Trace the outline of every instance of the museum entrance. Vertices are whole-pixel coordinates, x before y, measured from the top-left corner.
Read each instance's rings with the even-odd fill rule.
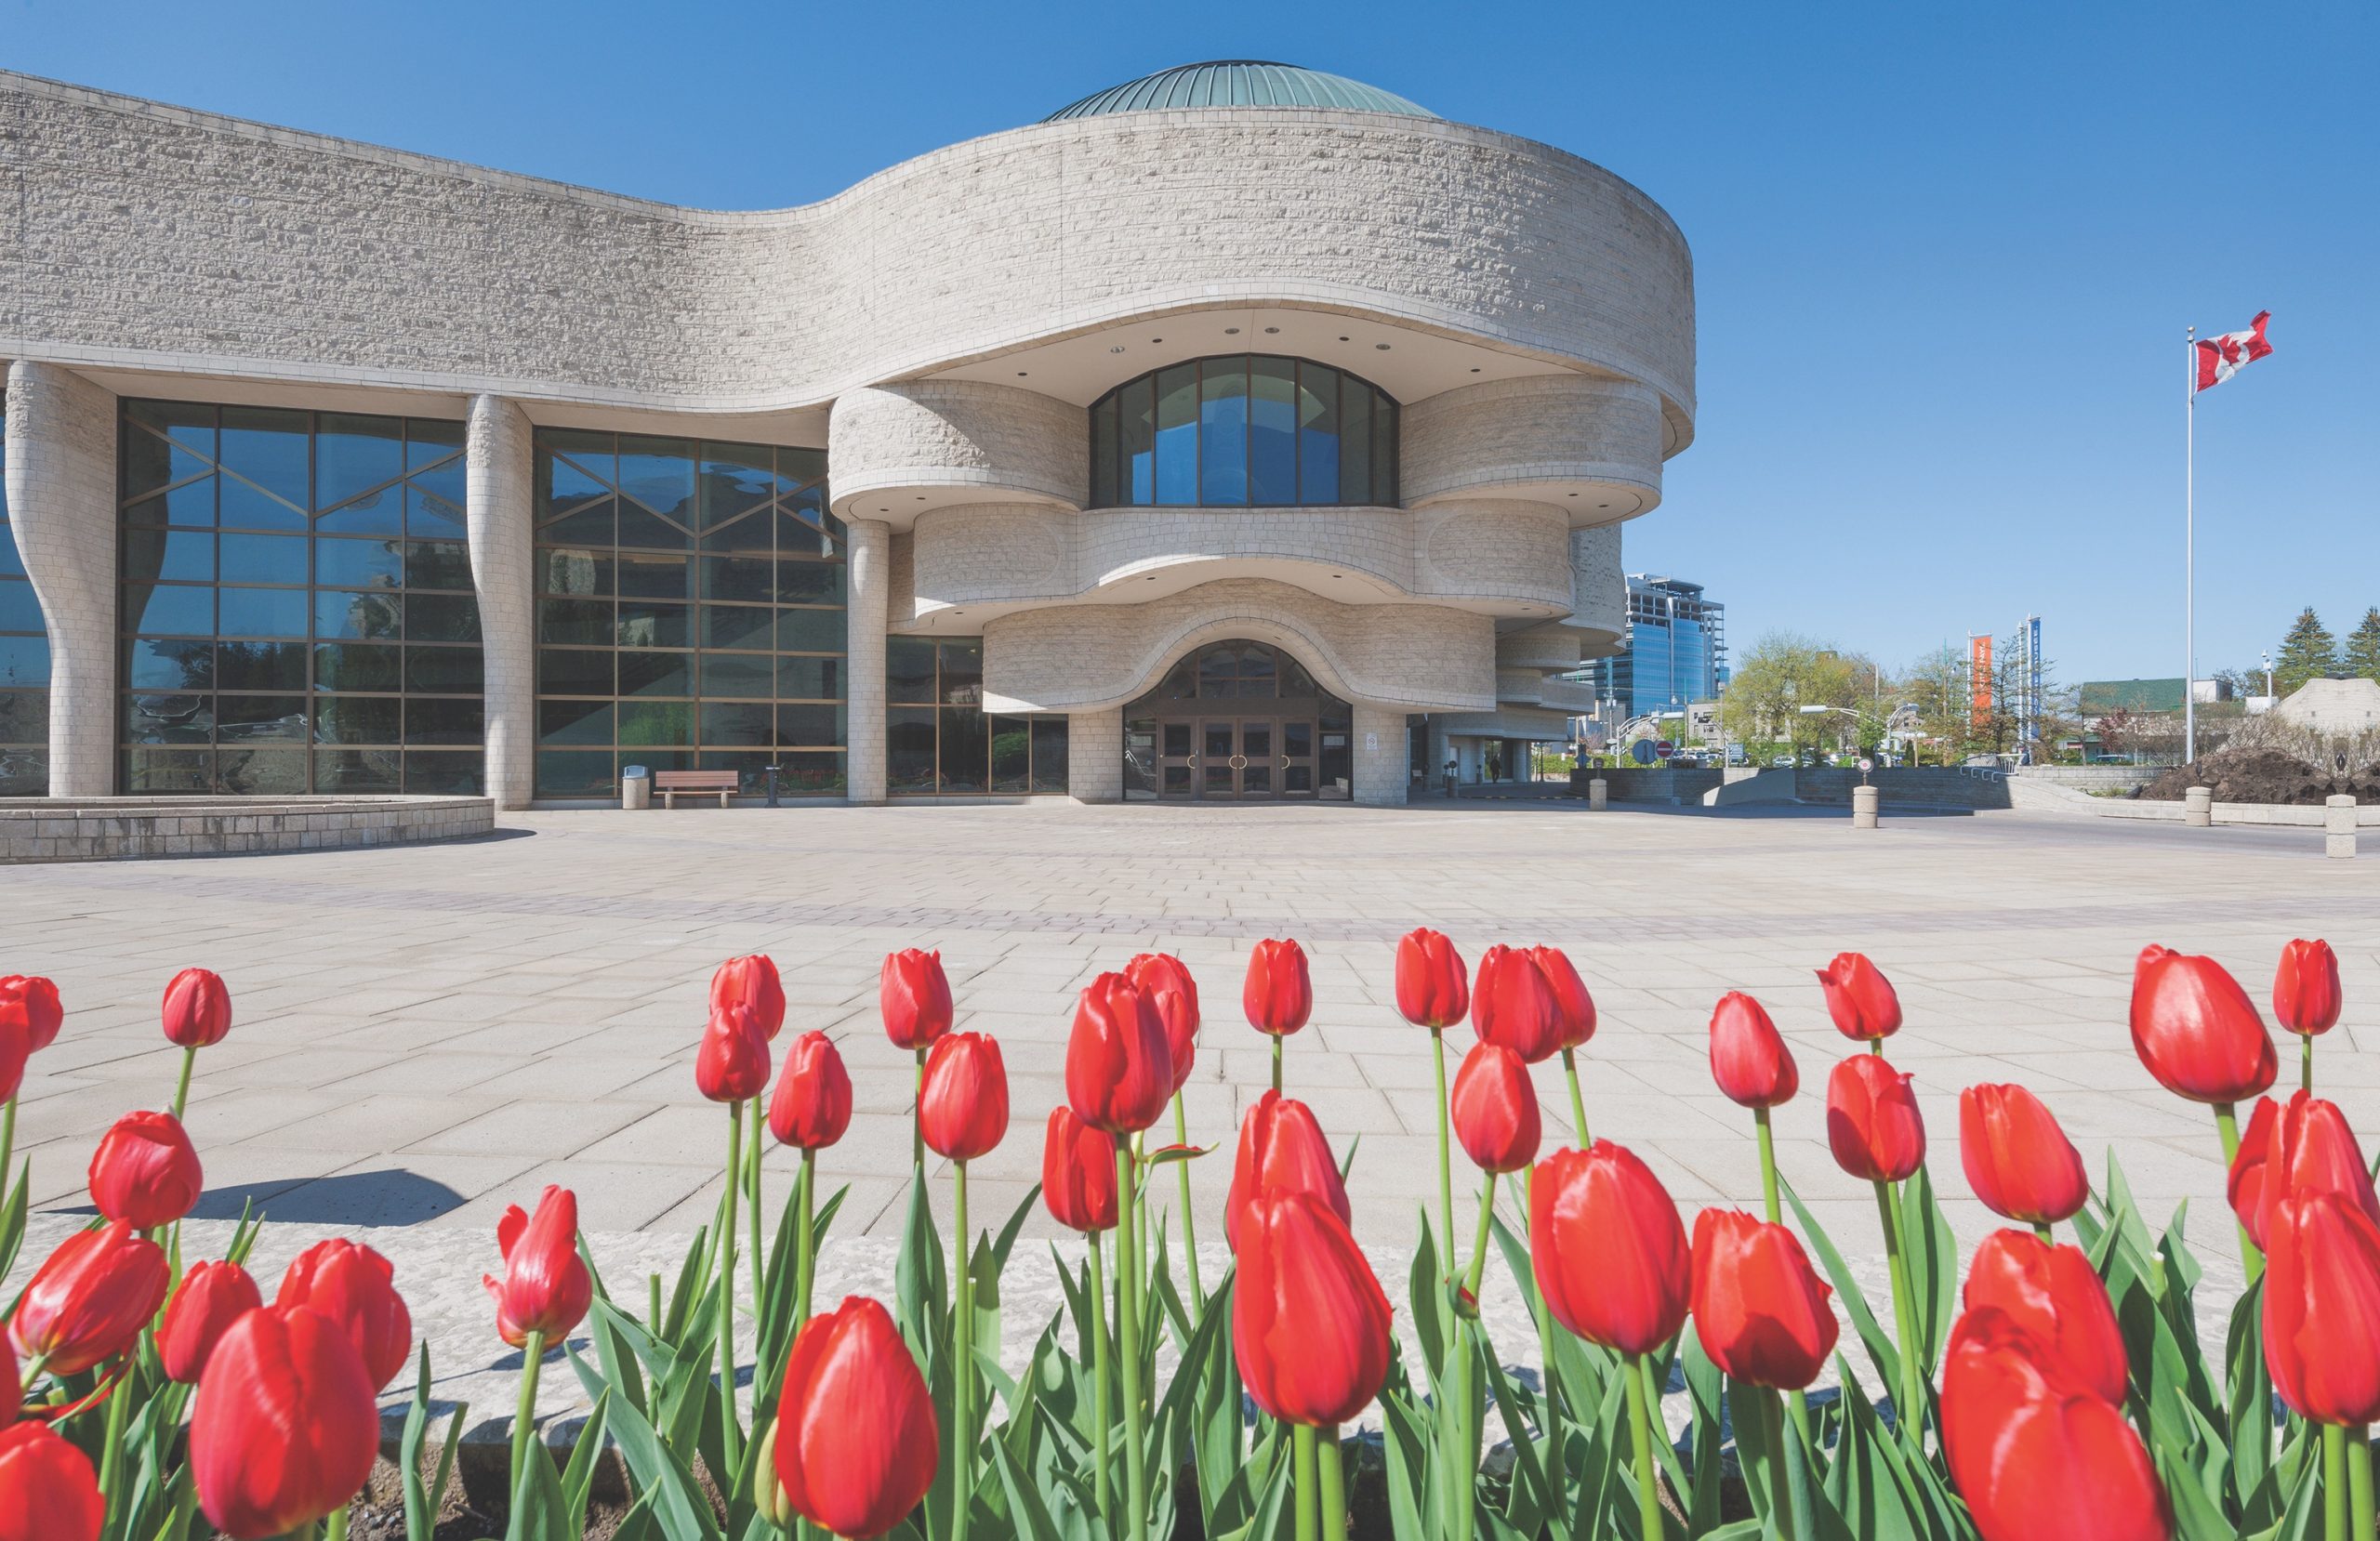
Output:
[[[1227,641],[1202,647],[1175,664],[1157,688],[1124,709],[1125,794],[1128,800],[1197,802],[1262,802],[1349,800],[1352,769],[1352,707],[1321,689],[1302,665],[1282,650],[1256,641]]]

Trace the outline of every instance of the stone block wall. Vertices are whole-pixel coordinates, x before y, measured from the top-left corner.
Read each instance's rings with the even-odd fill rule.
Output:
[[[388,797],[303,799],[112,798],[90,803],[0,799],[0,864],[296,851],[454,839],[491,833],[496,807],[490,797]]]

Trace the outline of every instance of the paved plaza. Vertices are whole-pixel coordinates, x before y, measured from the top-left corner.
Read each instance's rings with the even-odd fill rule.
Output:
[[[1899,819],[1857,833],[1841,812],[1589,811],[1526,803],[1222,810],[1047,802],[1010,806],[507,814],[498,837],[433,848],[12,869],[0,885],[7,968],[54,975],[70,1008],[66,1030],[27,1077],[19,1139],[33,1163],[33,1257],[88,1213],[80,1185],[94,1139],[123,1111],[165,1102],[178,1055],[157,1033],[157,994],[175,969],[200,963],[224,974],[236,1004],[231,1038],[200,1055],[187,1118],[209,1179],[200,1217],[228,1222],[250,1200],[269,1217],[258,1260],[267,1272],[324,1228],[377,1227],[428,1333],[445,1311],[471,1332],[462,1357],[497,1352],[476,1277],[493,1263],[496,1216],[554,1180],[575,1188],[599,1256],[630,1279],[668,1266],[717,1204],[725,1118],[693,1084],[708,973],[726,955],[765,950],[784,970],[790,1032],[821,1027],[842,1040],[859,1110],[845,1141],[821,1157],[826,1187],[851,1185],[826,1283],[865,1284],[886,1270],[908,1166],[910,1061],[884,1041],[874,1016],[878,958],[899,945],[941,948],[963,1027],[997,1034],[1008,1060],[1014,1123],[1005,1145],[974,1166],[978,1216],[1003,1217],[1038,1176],[1043,1115],[1062,1098],[1063,1051],[1078,988],[1142,949],[1178,952],[1199,976],[1207,1021],[1187,1102],[1193,1140],[1225,1148],[1192,1167],[1212,1241],[1237,1116],[1267,1085],[1267,1043],[1240,1019],[1237,987],[1250,942],[1290,935],[1313,955],[1316,1009],[1288,1048],[1288,1081],[1339,1141],[1362,1137],[1352,1182],[1357,1235],[1384,1253],[1410,1244],[1417,1203],[1436,1191],[1429,1035],[1396,1017],[1391,981],[1395,938],[1424,922],[1449,932],[1470,959],[1491,942],[1558,943],[1578,962],[1602,1013],[1584,1062],[1590,1122],[1644,1155],[1686,1207],[1759,1203],[1752,1123],[1710,1084],[1705,1023],[1719,994],[1741,987],[1767,1004],[1801,1062],[1803,1095],[1777,1114],[1781,1166],[1848,1255],[1882,1252],[1869,1191],[1836,1169],[1824,1144],[1824,1077],[1849,1046],[1829,1025],[1812,970],[1841,948],[1869,952],[1897,983],[1910,1021],[1888,1053],[1914,1074],[1934,1141],[1933,1174],[1965,1240],[1991,1222],[1966,1195],[1956,1155],[1956,1091],[1977,1081],[2023,1080],[2047,1099],[2096,1170],[2110,1140],[2154,1218],[2186,1197],[2217,1280],[2226,1253],[2217,1146],[2208,1113],[2157,1088],[2131,1053],[2124,1020],[2133,955],[2147,942],[2215,954],[2263,998],[2281,942],[2323,934],[2339,949],[2350,1010],[2318,1050],[2320,1079],[2368,1138],[2380,1119],[2380,870],[2321,859],[2319,831],[2207,830],[2016,814]],[[1557,1062],[1540,1068],[1550,1139],[1567,1126]],[[795,1163],[776,1151],[769,1168],[773,1209]],[[1037,1205],[1026,1233],[1054,1233]]]

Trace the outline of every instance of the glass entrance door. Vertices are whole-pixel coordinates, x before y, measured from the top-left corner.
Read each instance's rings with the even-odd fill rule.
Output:
[[[1167,719],[1157,722],[1158,795],[1161,799],[1214,801],[1316,798],[1320,784],[1318,753],[1321,733],[1314,718],[1207,717],[1191,719]]]

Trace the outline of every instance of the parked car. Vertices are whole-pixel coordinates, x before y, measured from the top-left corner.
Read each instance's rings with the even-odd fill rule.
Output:
[[[1794,768],[1796,764],[1795,757],[1790,755],[1778,755],[1772,757],[1769,763],[1771,768],[1783,769]]]

